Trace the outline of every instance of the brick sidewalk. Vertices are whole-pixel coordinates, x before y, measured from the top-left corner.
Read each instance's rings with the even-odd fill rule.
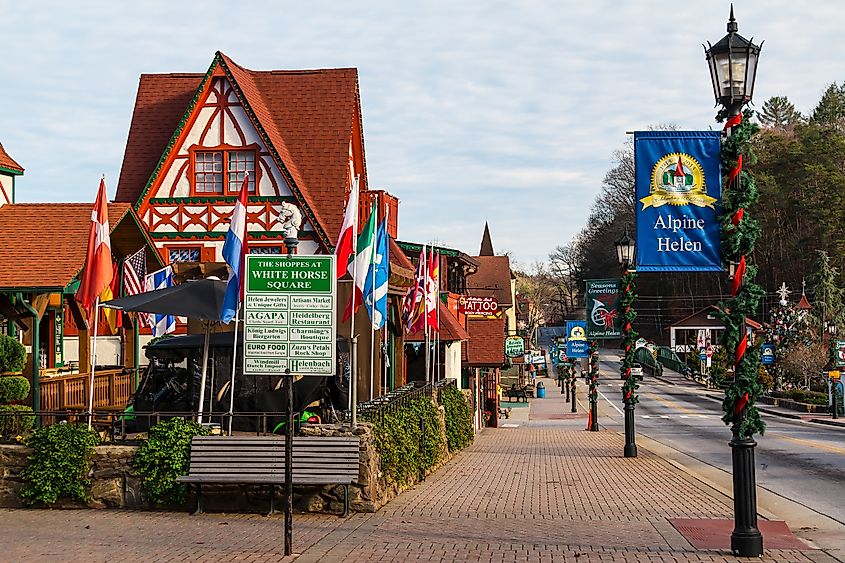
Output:
[[[547,399],[532,401],[530,420],[516,428],[486,429],[471,446],[420,485],[400,496],[376,515],[360,514],[345,520],[330,516],[302,515],[295,519],[294,535],[295,549],[302,553],[296,563],[355,561],[730,561],[734,559],[724,552],[695,550],[666,520],[670,518],[729,518],[732,513],[730,500],[641,448],[637,459],[620,458],[623,439],[613,431],[585,432],[586,416],[562,417],[570,412],[553,383],[547,383]],[[0,539],[4,547],[0,557],[4,561],[281,561],[282,519],[247,515],[210,514],[199,516],[158,512],[0,510]],[[821,551],[767,551],[765,561],[826,561],[831,559]]]

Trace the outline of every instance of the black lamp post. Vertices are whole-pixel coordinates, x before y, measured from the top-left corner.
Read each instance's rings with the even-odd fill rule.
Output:
[[[623,357],[620,372],[625,381],[622,388],[624,407],[625,435],[624,457],[637,457],[637,449],[635,441],[635,421],[634,416],[635,406],[638,401],[636,393],[638,386],[636,378],[632,373],[632,367],[634,363],[635,343],[638,336],[632,325],[636,315],[632,305],[636,298],[635,273],[634,269],[635,241],[629,236],[627,224],[622,237],[615,242],[617,257],[622,273],[622,295],[620,301],[620,308],[623,319],[623,338],[621,347],[623,352]]]
[[[833,371],[837,368],[836,353],[836,339],[837,329],[836,325],[833,321],[829,321],[826,328],[829,336],[829,370]],[[837,388],[838,384],[837,380],[830,376],[831,392],[832,419],[838,419]]]
[[[756,312],[762,290],[753,280],[754,267],[748,268],[746,256],[752,256],[759,230],[757,222],[749,218],[747,211],[757,199],[753,178],[742,168],[743,154],[749,153],[750,139],[756,128],[750,121],[751,113],[743,114],[743,106],[752,100],[761,47],[740,36],[732,5],[726,35],[715,44],[705,47],[715,99],[723,108],[717,115],[718,120],[726,120],[722,144],[723,185],[727,195],[723,200],[722,214],[722,256],[727,266],[732,296],[722,313],[726,326],[724,342],[734,360],[734,382],[726,392],[723,421],[732,425],[732,458],[735,526],[731,536],[731,550],[734,555],[749,557],[761,556],[763,552],[763,538],[757,526],[756,483],[753,434],[765,428],[755,405],[759,388],[755,384],[760,361],[759,354],[750,343],[745,320]]]

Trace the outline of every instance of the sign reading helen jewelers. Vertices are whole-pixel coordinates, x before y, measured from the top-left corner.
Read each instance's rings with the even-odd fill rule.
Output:
[[[336,286],[334,256],[247,255],[245,268],[246,282],[244,301],[244,359],[243,374],[248,375],[282,375],[288,368],[294,375],[331,376],[335,374],[336,358]]]

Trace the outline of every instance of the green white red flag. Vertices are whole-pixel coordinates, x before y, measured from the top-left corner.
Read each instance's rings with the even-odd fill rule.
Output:
[[[354,259],[349,262],[347,269],[348,273],[353,277],[353,294],[347,304],[344,312],[343,321],[347,321],[358,309],[363,302],[364,288],[368,275],[372,275],[371,271],[373,266],[373,254],[375,250],[376,226],[376,208],[374,204],[370,216],[363,230],[357,239],[357,252]]]

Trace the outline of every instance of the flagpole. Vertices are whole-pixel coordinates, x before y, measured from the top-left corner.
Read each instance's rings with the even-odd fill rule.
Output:
[[[377,241],[377,228],[373,235],[371,258],[370,265],[367,275],[371,282],[371,306],[370,323],[371,333],[370,344],[371,348],[370,369],[370,394],[370,401],[374,400],[374,367],[377,350],[375,339],[375,324],[373,320],[375,313],[375,260]],[[372,208],[371,213],[378,213],[378,196],[377,194]],[[378,223],[378,217],[376,214],[376,226]]]
[[[238,333],[239,314],[240,306],[238,305],[235,315],[232,361],[232,365],[229,391],[230,397],[228,429],[228,435],[232,436],[232,430],[234,399],[235,374],[236,370]]]
[[[425,359],[426,381],[428,383],[432,382],[431,373],[430,342],[430,337],[427,314],[428,290],[428,258],[427,251],[424,244],[423,251],[423,262],[424,266],[422,271],[423,273],[423,317],[424,325],[425,347]]]
[[[382,375],[383,385],[382,390],[390,391],[388,379],[388,335],[389,301],[387,294],[385,297],[385,315],[383,321],[383,338]],[[389,233],[388,229],[389,209],[385,205],[384,224],[385,231],[384,235],[387,239],[388,243],[387,248],[387,255],[382,259],[388,261],[388,279],[386,283],[389,285],[389,258],[390,254],[389,247]]]
[[[355,334],[355,299],[357,268],[357,249],[358,227],[358,213],[356,212],[353,218],[352,248],[352,282],[351,287],[352,311],[350,323],[350,338],[351,370],[349,386],[348,406],[351,413],[351,424],[354,429],[357,423],[357,387],[358,361],[357,338]],[[361,177],[356,175],[354,181],[357,187]],[[351,191],[350,198],[359,191],[357,189]]]
[[[441,338],[440,311],[441,295],[441,261],[439,252],[437,258],[437,269],[436,292],[436,320],[437,324],[436,341],[436,354],[438,369],[438,380],[440,377],[441,371],[439,366],[443,359],[441,355],[441,348],[440,350]],[[444,379],[445,377],[445,367],[443,371]]]
[[[95,299],[94,310],[94,321],[93,332],[94,330],[90,367],[89,392],[88,411],[88,428],[92,429],[94,389],[94,381],[96,362],[97,338],[99,310],[99,296]],[[41,353],[37,343],[34,343],[33,347],[34,353]]]

